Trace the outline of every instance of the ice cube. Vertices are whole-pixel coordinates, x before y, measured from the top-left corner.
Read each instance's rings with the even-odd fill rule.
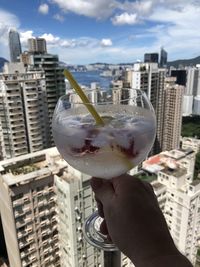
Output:
[[[92,145],[98,147],[103,147],[108,146],[113,138],[110,138],[112,137],[108,134],[110,133],[104,132],[100,132],[94,139],[92,142]]]
[[[128,130],[123,130],[113,131],[114,137],[117,144],[122,147],[128,149],[130,145],[130,144],[133,140],[133,133],[132,129]]]

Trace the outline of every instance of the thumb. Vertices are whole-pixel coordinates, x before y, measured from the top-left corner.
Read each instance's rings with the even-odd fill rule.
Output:
[[[114,189],[111,182],[104,179],[93,177],[91,180],[91,186],[93,191],[94,191],[96,199],[102,203],[104,205],[105,205],[110,201],[114,194]]]

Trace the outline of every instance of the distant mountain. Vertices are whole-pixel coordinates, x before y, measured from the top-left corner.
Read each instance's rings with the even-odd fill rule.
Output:
[[[6,58],[0,57],[0,72],[2,68],[3,67],[5,62],[8,62],[8,60],[4,59]]]
[[[194,66],[198,64],[200,64],[200,56],[197,57],[189,59],[180,59],[173,61],[169,61],[167,64],[168,67],[172,66],[176,68],[180,67],[178,66],[184,66],[182,67],[189,66]],[[99,68],[102,68],[103,65],[105,69],[110,65],[128,66],[132,66],[132,65],[137,62],[122,63],[114,64],[102,62],[95,62],[97,63],[92,63],[88,65],[94,66],[98,66],[99,65]],[[67,64],[64,62],[60,62],[60,65],[64,67],[73,68],[83,68],[86,66],[82,65],[77,65],[70,64],[72,65]]]
[[[183,59],[172,61],[167,63],[168,67],[171,66],[176,67],[176,68],[180,66],[195,66],[196,64],[200,64],[200,56],[190,59]]]

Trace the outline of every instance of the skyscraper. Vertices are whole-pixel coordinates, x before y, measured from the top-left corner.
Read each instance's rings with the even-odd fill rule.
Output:
[[[160,56],[160,67],[166,67],[167,65],[167,58],[168,54],[167,53],[163,48],[164,47],[161,47]]]
[[[11,62],[15,62],[19,61],[19,57],[22,51],[21,50],[21,46],[19,34],[18,32],[12,29],[9,32],[9,42],[10,56],[10,60]]]
[[[68,166],[67,170],[62,177],[55,176],[55,185],[57,197],[58,211],[58,216],[59,220],[58,225],[58,232],[60,243],[61,266],[64,267],[85,266],[90,267],[99,266],[104,266],[103,250],[102,251],[88,244],[84,238],[82,231],[83,225],[86,218],[91,215],[94,210],[96,205],[89,181],[91,177],[83,174]]]
[[[145,53],[144,56],[144,62],[147,63],[158,63],[159,58],[159,54],[157,53]]]
[[[29,39],[28,40],[28,50],[30,53],[34,53],[43,54],[47,53],[46,40],[43,38],[31,38]]]
[[[63,72],[63,68],[59,66],[59,60],[57,55],[48,54],[48,53],[44,54],[40,53],[42,54],[31,54],[29,55],[29,59],[30,65],[31,65],[37,68],[42,68],[43,72],[44,71],[46,87],[46,91],[48,110],[49,121],[49,125],[51,125],[53,114],[55,108],[58,100],[60,96],[64,95],[66,90],[65,81]],[[50,130],[51,137],[50,141],[49,146],[52,146],[53,142],[53,138]]]
[[[5,154],[2,150],[2,154],[7,158],[15,157],[21,155],[37,151],[49,147],[50,131],[50,124],[48,114],[47,98],[46,93],[45,76],[43,71],[27,70],[24,68],[23,63],[9,63],[5,69],[4,73],[0,75],[0,116],[2,127],[3,147],[4,145]]]
[[[140,89],[144,91],[147,95],[151,102],[154,108],[156,114],[157,124],[157,131],[156,140],[153,149],[152,153],[157,153],[161,151],[162,146],[163,128],[164,103],[164,81],[166,74],[166,69],[159,69],[157,63],[135,63],[132,72],[132,81],[131,83],[133,88]]]
[[[183,98],[185,87],[180,85],[175,84],[176,80],[176,78],[172,77],[167,77],[169,78],[165,78],[165,88],[164,95],[165,93],[164,104],[164,113],[163,124],[164,122],[163,129],[163,137],[162,150],[170,150],[179,148],[181,132],[182,122],[182,106]]]
[[[190,67],[186,69],[187,73],[187,79],[186,90],[185,94],[188,95],[193,95],[195,98],[195,96],[200,95],[200,67]]]

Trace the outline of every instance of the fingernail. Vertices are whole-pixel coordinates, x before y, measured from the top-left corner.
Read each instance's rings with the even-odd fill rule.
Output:
[[[93,177],[90,181],[91,186],[93,190],[94,191],[101,187],[103,182],[101,178],[99,178]]]

